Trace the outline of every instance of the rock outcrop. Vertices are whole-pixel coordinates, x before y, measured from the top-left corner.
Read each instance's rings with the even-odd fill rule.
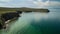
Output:
[[[0,19],[0,29],[6,28],[6,22],[8,22],[8,20],[9,20],[20,17],[19,13],[20,14],[23,12],[19,11],[16,11],[18,12],[13,12],[1,14]]]

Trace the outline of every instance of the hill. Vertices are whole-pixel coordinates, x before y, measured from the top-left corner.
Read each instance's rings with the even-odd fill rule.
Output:
[[[29,8],[25,7],[17,8],[10,8],[4,7],[0,7],[0,15],[1,13],[12,12],[18,11],[27,12],[49,12],[49,10],[48,9],[38,8],[40,9],[36,8]]]

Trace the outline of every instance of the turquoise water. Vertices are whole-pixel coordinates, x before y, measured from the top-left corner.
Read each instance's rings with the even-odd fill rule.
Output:
[[[5,34],[60,34],[60,12],[55,9],[56,10],[52,10],[48,13],[42,13],[38,12],[26,13],[21,14],[21,18],[20,16],[19,19],[13,22],[12,23],[10,26],[9,30],[6,32],[4,31],[3,33],[3,31],[0,33]]]

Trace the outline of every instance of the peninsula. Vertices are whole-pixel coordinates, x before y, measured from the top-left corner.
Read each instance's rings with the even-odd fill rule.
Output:
[[[50,11],[48,9],[40,8],[30,8],[26,7],[14,8],[10,8],[4,7],[0,7],[0,15],[1,13],[12,12],[18,11],[27,12],[44,12],[48,13]]]

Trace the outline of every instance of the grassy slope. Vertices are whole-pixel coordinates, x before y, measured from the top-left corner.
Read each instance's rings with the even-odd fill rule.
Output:
[[[45,12],[43,11],[47,12],[48,11],[44,11],[49,9],[43,9],[31,8],[21,7],[23,8],[12,8],[0,7],[0,14],[8,12],[14,12],[18,10],[24,11],[28,10],[28,11],[32,10],[33,11],[37,11],[44,10],[41,12]]]

